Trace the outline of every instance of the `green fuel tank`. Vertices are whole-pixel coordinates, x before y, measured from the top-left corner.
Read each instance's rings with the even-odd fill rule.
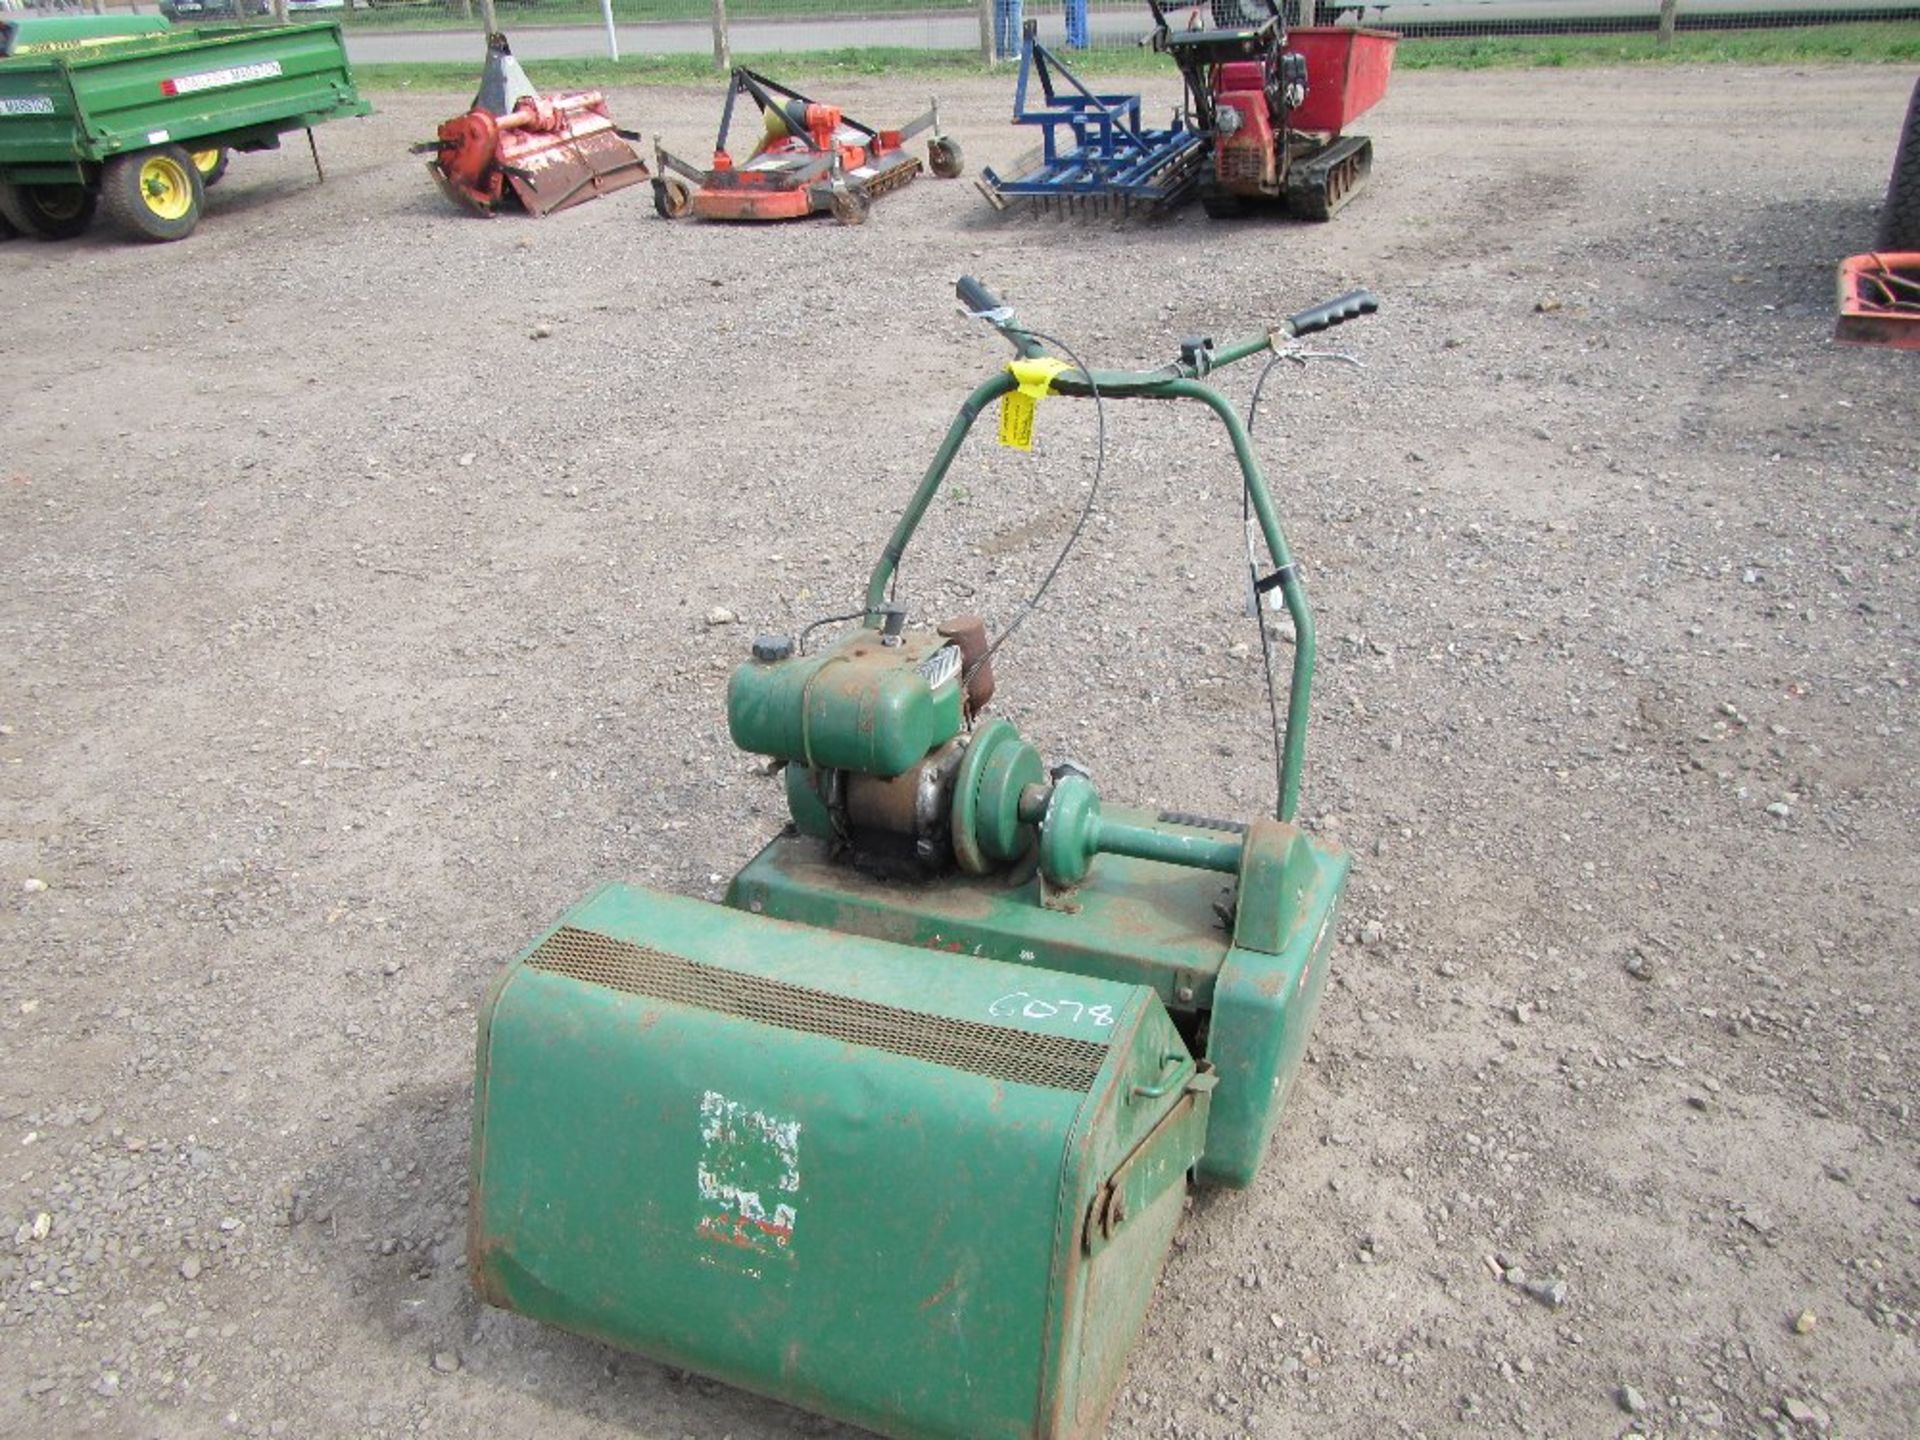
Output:
[[[476,1286],[490,1303],[890,1436],[927,1440],[1063,1440],[1100,1435],[1204,1145],[1214,1075],[1191,1056],[1153,988],[847,935],[618,884],[583,901],[517,959],[491,992],[479,1026],[470,1258]]]

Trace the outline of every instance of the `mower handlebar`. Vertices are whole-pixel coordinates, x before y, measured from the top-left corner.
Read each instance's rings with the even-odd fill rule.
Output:
[[[1377,311],[1379,300],[1370,290],[1359,288],[1296,313],[1282,322],[1282,329],[1288,336],[1297,337],[1318,332]]]
[[[1139,373],[1096,371],[1089,376],[1072,371],[1063,381],[1069,393],[1088,393],[1077,386],[1098,387],[1101,392],[1143,394],[1157,389],[1172,377],[1200,378],[1208,372],[1273,348],[1277,341],[1313,334],[1377,311],[1379,302],[1372,292],[1361,287],[1287,317],[1273,331],[1209,350],[1203,363],[1186,362],[1157,371]],[[1011,308],[981,281],[965,274],[956,282],[955,293],[970,315],[993,324],[1024,358],[1037,358],[1045,353],[1039,339],[1016,323]]]
[[[958,299],[974,315],[986,315],[1006,308],[1003,302],[979,280],[969,275],[962,275],[956,283],[955,292]]]

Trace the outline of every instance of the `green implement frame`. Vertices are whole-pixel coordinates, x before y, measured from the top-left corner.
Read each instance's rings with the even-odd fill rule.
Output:
[[[224,172],[227,154],[277,148],[283,136],[328,120],[371,113],[356,90],[337,23],[260,28],[173,29],[24,54],[0,62],[0,216],[18,230],[47,239],[68,238],[83,231],[101,205],[122,229],[140,238],[171,241],[191,233],[200,218],[205,188]]]

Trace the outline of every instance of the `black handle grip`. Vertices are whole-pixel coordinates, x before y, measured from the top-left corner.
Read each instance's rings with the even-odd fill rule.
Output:
[[[1284,321],[1283,326],[1287,333],[1296,337],[1318,332],[1377,311],[1379,302],[1371,291],[1361,288],[1301,311]]]
[[[1004,309],[1004,303],[980,281],[969,275],[962,275],[955,286],[956,297],[975,315]]]

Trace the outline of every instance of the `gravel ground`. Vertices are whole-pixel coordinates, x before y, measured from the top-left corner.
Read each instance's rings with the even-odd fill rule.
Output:
[[[1313,1055],[1257,1188],[1200,1200],[1182,1230],[1112,1422],[1115,1436],[1913,1434],[1920,1430],[1915,1115],[1915,360],[1829,344],[1833,260],[1867,243],[1911,77],[1895,69],[1407,75],[1379,115],[1375,187],[1332,225],[995,223],[969,185],[926,181],[882,203],[864,229],[667,227],[641,188],[542,222],[454,215],[402,148],[455,106],[444,96],[385,97],[378,118],[322,131],[330,179],[314,188],[300,151],[240,159],[187,244],[0,245],[0,330],[10,362],[0,506],[0,1434],[47,1436],[767,1437],[851,1431],[475,1306],[461,1264],[471,1039],[482,987],[537,927],[607,876],[710,895],[780,822],[780,792],[726,742],[722,685],[748,634],[847,606],[954,405],[1001,352],[954,312],[952,277],[974,269],[1091,360],[1157,365],[1186,333],[1238,334],[1357,281],[1380,291],[1382,314],[1337,336],[1366,365],[1277,372],[1259,430],[1324,635],[1305,814],[1361,857]],[[1245,619],[1235,475],[1203,412],[1114,407],[1106,478],[1083,546],[1001,667],[1000,711],[1124,799],[1250,814],[1271,792],[1257,641]],[[973,446],[904,572],[920,613],[1010,613],[1087,493],[1092,415],[1058,400],[1042,407],[1037,458]],[[944,100],[975,167],[1020,151],[1001,80],[951,85]],[[696,152],[717,108],[710,92],[619,94],[616,114]],[[909,85],[863,81],[836,98],[886,121],[916,100]]]

